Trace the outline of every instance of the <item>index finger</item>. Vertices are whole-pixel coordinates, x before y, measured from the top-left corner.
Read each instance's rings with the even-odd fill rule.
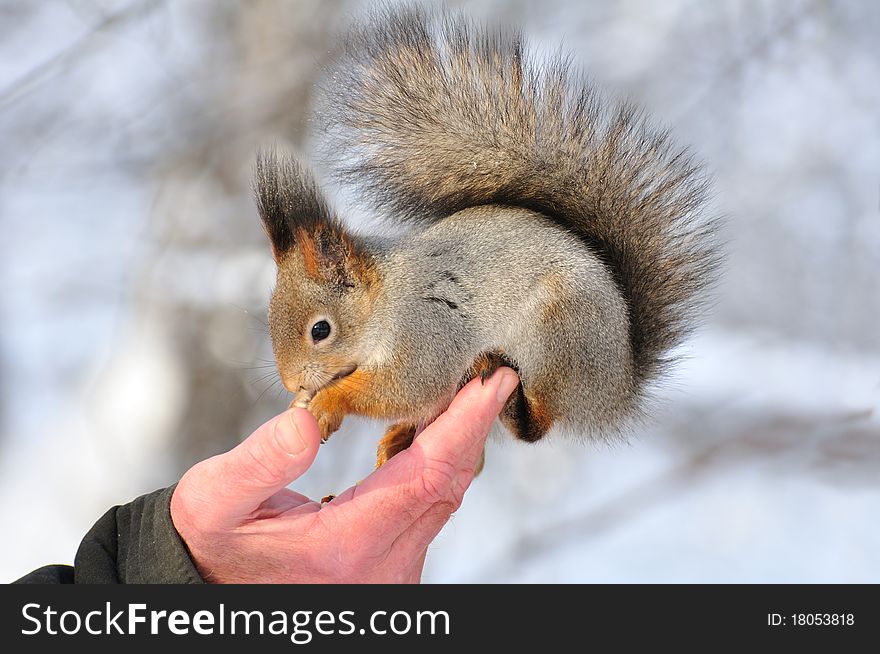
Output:
[[[327,508],[340,511],[340,519],[359,522],[360,537],[390,543],[436,504],[448,504],[451,512],[459,505],[470,482],[492,424],[519,381],[515,372],[508,368],[501,368],[483,385],[479,379],[472,380],[459,392],[447,410],[420,434],[409,448],[398,454],[356,486],[349,489],[333,500]]]

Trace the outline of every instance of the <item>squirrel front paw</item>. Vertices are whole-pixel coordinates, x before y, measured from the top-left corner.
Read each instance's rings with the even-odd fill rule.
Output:
[[[329,439],[331,435],[339,429],[345,416],[343,408],[338,401],[334,401],[334,397],[332,395],[322,391],[310,399],[307,407],[302,407],[307,409],[316,419],[318,423],[321,442],[326,443]]]
[[[322,444],[327,442],[332,434],[340,428],[343,418],[343,414],[329,413],[313,413],[317,420]]]

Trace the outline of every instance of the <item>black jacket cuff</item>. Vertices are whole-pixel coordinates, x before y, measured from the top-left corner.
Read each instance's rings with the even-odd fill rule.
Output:
[[[171,520],[170,501],[175,485],[140,497],[127,504],[112,508],[96,523],[84,538],[75,556],[74,583],[174,584],[203,582]]]

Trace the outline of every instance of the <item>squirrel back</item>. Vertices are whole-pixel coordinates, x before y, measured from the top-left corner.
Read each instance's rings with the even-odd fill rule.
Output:
[[[518,31],[479,29],[464,18],[413,7],[381,9],[349,34],[343,53],[329,80],[322,116],[328,147],[339,177],[364,189],[383,210],[415,225],[433,223],[466,208],[487,205],[521,207],[543,215],[580,239],[604,263],[626,304],[636,392],[663,371],[671,350],[695,324],[719,259],[714,233],[717,220],[704,214],[709,184],[702,168],[687,151],[674,145],[665,130],[654,127],[639,109],[623,101],[609,106],[562,54],[539,62],[531,58]]]

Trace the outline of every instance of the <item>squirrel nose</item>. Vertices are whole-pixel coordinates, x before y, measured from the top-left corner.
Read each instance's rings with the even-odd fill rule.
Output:
[[[307,381],[302,374],[297,374],[291,371],[281,371],[280,374],[282,384],[286,390],[292,393],[297,394],[307,389]]]

